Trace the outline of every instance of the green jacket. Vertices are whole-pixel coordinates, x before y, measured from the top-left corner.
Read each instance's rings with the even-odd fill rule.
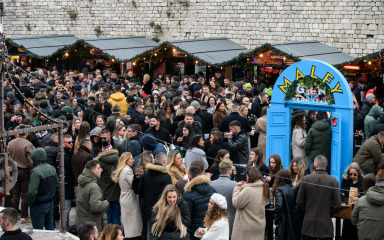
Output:
[[[103,171],[101,174],[101,177],[99,183],[101,189],[105,197],[108,201],[119,201],[120,193],[120,188],[119,184],[113,181],[112,176],[113,171],[115,171],[119,160],[118,151],[119,150],[107,150],[109,151],[102,152],[97,158]]]
[[[34,101],[34,105],[39,106],[40,103],[45,102],[49,105],[48,106],[50,105],[48,98],[42,93],[41,92],[37,92],[35,95]]]
[[[357,226],[359,239],[384,239],[384,187],[374,186],[369,188],[366,195],[360,198],[354,208],[352,214],[352,223]]]
[[[312,125],[308,133],[307,137],[305,141],[304,148],[305,154],[313,161],[317,155],[324,155],[330,162],[331,152],[331,145],[332,133],[330,125],[327,120],[316,120]]]
[[[378,134],[374,136],[370,137],[362,146],[357,153],[352,161],[358,163],[360,167],[366,174],[371,173],[376,174],[378,170],[378,166],[383,160],[382,149],[383,147],[379,140]]]
[[[46,160],[40,159],[33,161],[35,167],[31,170],[29,187],[28,188],[27,201],[29,206],[32,206],[47,203],[53,201],[55,197],[57,192],[57,188],[59,187],[59,181],[56,170],[52,165],[46,163]]]
[[[377,119],[380,117],[383,111],[383,110],[380,106],[376,105],[374,106],[373,106],[364,120],[364,132],[366,137],[370,136],[370,134],[373,128],[376,124]]]
[[[95,222],[98,229],[101,232],[106,224],[106,210],[109,204],[105,199],[101,190],[97,182],[97,178],[95,174],[90,170],[85,167],[83,171],[78,178],[78,189],[76,201],[77,225],[78,227],[88,221]]]

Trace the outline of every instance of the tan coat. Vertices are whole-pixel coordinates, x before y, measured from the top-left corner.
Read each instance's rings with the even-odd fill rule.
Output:
[[[176,181],[182,180],[185,174],[185,173],[180,170],[177,166],[173,165],[169,168],[169,175],[170,175],[172,179],[172,184],[174,185],[178,182]]]
[[[31,153],[34,149],[34,147],[31,142],[26,139],[23,137],[19,137],[9,142],[8,147],[8,153],[10,158],[14,160],[17,164],[18,169],[19,168],[32,170],[33,166],[33,162],[30,155]]]
[[[137,237],[141,235],[142,225],[142,221],[139,204],[138,197],[135,193],[132,188],[132,184],[134,176],[132,169],[127,165],[121,172],[119,178],[119,184],[121,191],[120,197],[119,201],[121,206],[121,223],[124,228],[124,234],[126,238],[130,238]]]
[[[266,162],[266,136],[267,124],[266,126],[267,121],[267,117],[266,115],[261,117],[257,120],[255,128],[256,128],[256,132],[259,133],[258,141],[258,145],[257,147],[261,149],[263,152],[263,159],[264,165]]]
[[[234,190],[232,199],[233,205],[236,209],[236,213],[234,222],[233,227],[232,235],[232,239],[241,240],[264,240],[264,233],[266,224],[265,217],[265,206],[266,202],[263,197],[263,183],[260,179],[254,183],[247,183],[242,186],[236,186]]]

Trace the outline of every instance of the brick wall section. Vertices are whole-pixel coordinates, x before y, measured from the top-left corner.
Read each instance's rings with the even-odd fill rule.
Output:
[[[7,0],[5,4],[5,30],[7,37],[61,34],[73,34],[81,38],[96,38],[95,28],[100,26],[101,32],[100,37],[109,37],[133,35],[144,35],[150,38],[158,36],[161,41],[192,38],[221,37],[227,37],[244,46],[251,49],[264,43],[271,42],[318,40],[356,57],[365,55],[380,50],[384,48],[384,1],[380,0],[305,0],[176,0],[26,0]],[[70,11],[77,14],[76,20],[70,19]]]

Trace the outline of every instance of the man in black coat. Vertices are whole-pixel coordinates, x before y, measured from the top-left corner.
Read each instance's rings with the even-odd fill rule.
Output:
[[[149,116],[149,124],[150,128],[147,129],[146,133],[149,133],[153,135],[159,143],[163,143],[165,142],[170,143],[171,141],[170,135],[169,131],[160,125],[160,119],[154,115],[150,115],[152,116]]]
[[[34,98],[31,90],[26,84],[25,80],[21,80],[20,83],[19,91],[24,95],[24,97],[28,99],[29,98]],[[23,100],[24,98],[17,93],[19,92],[16,92],[16,96],[19,100],[20,102],[24,102]]]
[[[252,130],[251,126],[248,119],[242,116],[238,113],[239,109],[239,107],[237,104],[233,104],[232,107],[232,112],[227,116],[222,119],[221,123],[219,128],[221,132],[229,132],[229,123],[235,120],[239,121],[241,124],[241,130],[247,133],[251,132]]]
[[[87,98],[87,105],[89,105],[85,108],[82,121],[87,121],[85,122],[91,123],[92,117],[94,113],[93,111],[96,101],[95,97],[91,96]]]
[[[111,103],[108,102],[108,100],[109,98],[107,93],[103,92],[101,94],[100,92],[99,99],[100,97],[100,102],[103,106],[103,115],[108,118],[110,115],[111,117],[112,111],[112,107]]]
[[[58,133],[56,132],[54,133],[52,133],[50,138],[47,142],[44,147],[44,150],[46,151],[47,159],[46,157],[46,162],[56,168],[58,167],[56,161],[59,150],[58,145]]]
[[[75,151],[71,159],[71,164],[72,172],[74,176],[74,181],[76,187],[78,184],[77,180],[80,174],[82,173],[87,162],[92,160],[93,158],[91,154],[92,146],[91,140],[88,138],[87,138],[80,140],[79,145],[79,146]]]
[[[203,101],[201,101],[200,104],[200,109],[195,113],[201,118],[203,122],[203,127],[204,125],[202,132],[205,134],[209,134],[211,130],[213,127],[213,114],[210,113],[206,111],[207,105],[207,103]]]
[[[341,206],[341,198],[338,180],[327,174],[326,170],[328,163],[327,158],[319,154],[315,159],[316,173],[305,176],[302,180],[297,198],[297,203],[300,208],[305,211],[305,214],[301,233],[304,240],[311,239],[333,239],[334,228],[332,221],[332,214],[336,212]]]
[[[165,153],[160,152],[155,156],[155,160],[154,164],[151,163],[147,164],[146,168],[147,170],[144,175],[140,180],[138,186],[138,190],[140,194],[144,199],[143,204],[143,209],[142,216],[147,222],[147,232],[148,236],[152,236],[151,229],[152,227],[150,222],[152,213],[152,209],[158,200],[161,195],[163,190],[168,184],[173,184],[167,168],[165,165],[166,163],[167,157]]]
[[[1,211],[0,216],[0,224],[2,229],[4,233],[1,237],[0,239],[3,240],[32,240],[32,239],[28,234],[24,233],[21,229],[17,227],[18,211],[13,208],[6,208]]]
[[[263,107],[269,105],[268,96],[265,92],[263,92],[257,97],[255,97],[255,99],[253,103],[252,104],[250,113],[255,115],[258,118],[262,117],[261,116],[261,112]]]

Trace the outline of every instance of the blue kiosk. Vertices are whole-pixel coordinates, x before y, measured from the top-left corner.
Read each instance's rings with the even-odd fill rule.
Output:
[[[353,113],[354,109],[352,93],[346,80],[342,74],[334,67],[326,63],[319,61],[305,60],[292,65],[282,72],[274,85],[271,102],[271,107],[267,112],[267,138],[266,153],[267,161],[272,154],[280,154],[283,166],[286,170],[290,163],[291,139],[291,110],[295,109],[319,111],[331,112],[332,125],[331,160],[330,173],[341,182],[344,171],[351,162],[353,158]],[[312,95],[314,87],[318,91],[316,96]],[[319,97],[321,93],[322,98]]]

